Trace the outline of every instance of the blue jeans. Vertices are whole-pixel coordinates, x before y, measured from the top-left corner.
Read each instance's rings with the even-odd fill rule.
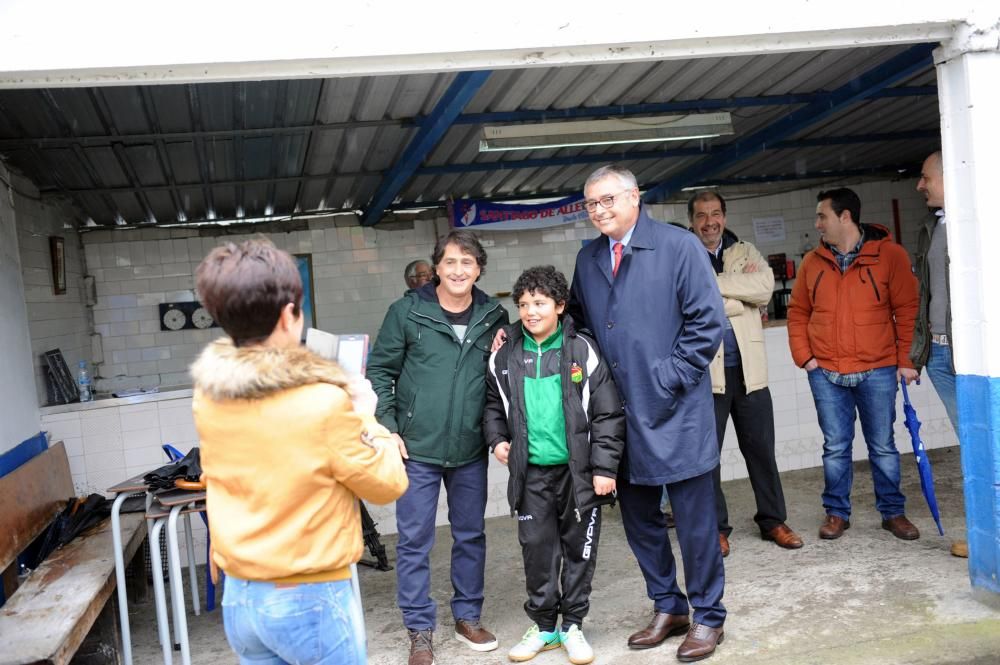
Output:
[[[958,420],[955,373],[953,366],[952,352],[950,346],[932,342],[926,366],[927,373],[930,378],[939,397],[945,407],[956,434],[958,433]]]
[[[436,604],[431,597],[430,552],[434,543],[437,506],[442,480],[447,491],[448,515],[452,537],[450,573],[454,594],[450,603],[455,620],[479,620],[484,599],[484,583],[486,556],[485,541],[485,512],[487,497],[487,459],[453,468],[409,460],[404,461],[410,485],[407,490],[396,502],[396,517],[398,534],[397,555],[397,603],[402,613],[404,626],[410,630],[433,630],[436,626]]]
[[[240,665],[282,665],[289,662],[298,665],[332,665],[336,664],[363,665],[366,661],[366,649],[362,611],[353,592],[350,580],[304,584],[279,588],[273,583],[242,580],[226,575],[222,605],[225,633],[232,649],[238,654]]]
[[[820,368],[807,373],[824,439],[823,458],[825,485],[822,500],[827,514],[849,519],[851,512],[850,494],[853,481],[852,448],[855,431],[855,413],[860,417],[863,434],[867,444],[876,498],[876,507],[884,520],[904,513],[905,498],[900,490],[900,468],[899,455],[894,443],[893,424],[895,420],[896,370],[895,366],[876,369],[856,387],[845,387],[837,385],[828,380]]]

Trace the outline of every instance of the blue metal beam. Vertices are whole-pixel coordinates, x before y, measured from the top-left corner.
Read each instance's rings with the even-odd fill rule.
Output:
[[[451,126],[464,108],[490,76],[491,70],[460,72],[422,124],[398,161],[386,174],[362,217],[361,223],[364,227],[373,225],[381,219],[386,208],[390,205],[424,160]]]
[[[481,124],[519,122],[537,122],[584,118],[616,117],[632,115],[679,112],[713,111],[722,109],[807,104],[829,101],[834,93],[830,92],[817,92],[781,95],[674,101],[668,102],[569,108],[565,109],[527,110],[463,114],[456,119],[455,124]],[[870,98],[929,96],[938,94],[936,86],[915,86],[913,87],[885,88],[874,92]],[[424,119],[419,118],[414,120],[419,125]]]
[[[928,67],[931,63],[931,53],[936,44],[919,44],[860,75],[831,93],[828,99],[813,102],[786,115],[782,119],[744,139],[737,140],[715,154],[684,171],[671,177],[645,192],[643,199],[648,203],[660,201],[672,193],[692,184],[710,177],[729,167],[765,150],[776,143],[857,102],[869,99],[878,92]]]
[[[419,168],[414,175],[440,175],[460,173],[492,172],[530,168],[542,168],[554,166],[569,166],[583,164],[665,159],[717,154],[724,150],[727,146],[716,148],[706,146],[655,151],[626,151],[572,156],[458,164],[450,164]],[[835,136],[783,141],[767,146],[768,150],[869,143],[888,141],[927,139],[940,139],[940,133],[936,130],[914,130],[901,132]]]
[[[920,172],[921,164],[917,163],[907,164],[888,165],[851,169],[827,170],[800,173],[745,176],[735,176],[724,178],[710,179],[698,182],[694,187],[712,187],[762,183],[825,179],[838,179],[863,176],[882,175],[891,175],[899,177],[914,177]]]
[[[693,184],[692,187],[710,187],[808,180],[834,180],[853,177],[870,176],[916,177],[921,167],[921,163],[914,163],[853,169],[831,170],[789,174],[778,174],[754,176],[736,176],[727,178],[706,180]],[[527,194],[514,194],[485,198],[490,202],[523,201],[535,199],[556,199],[581,193],[579,188],[566,190]],[[440,208],[446,206],[444,201],[427,202],[407,201],[398,203],[392,206],[393,211]],[[761,196],[767,196],[768,192],[762,192]],[[640,189],[646,188],[640,184]]]

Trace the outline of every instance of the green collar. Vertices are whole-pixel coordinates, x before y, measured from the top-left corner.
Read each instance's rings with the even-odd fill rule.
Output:
[[[532,352],[545,352],[554,349],[562,348],[562,325],[560,320],[557,326],[556,330],[547,338],[542,343],[540,347],[530,333],[522,325],[523,337],[524,335],[523,349]]]

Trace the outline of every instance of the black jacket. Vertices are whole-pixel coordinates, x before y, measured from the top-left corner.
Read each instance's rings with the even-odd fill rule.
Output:
[[[593,489],[593,475],[616,478],[625,440],[625,421],[621,400],[607,366],[598,354],[596,342],[576,330],[569,316],[563,318],[563,341],[560,365],[566,435],[576,508],[578,514],[595,506],[614,502],[614,495],[597,496]],[[520,507],[528,458],[527,431],[523,391],[525,372],[522,326],[515,324],[507,328],[507,342],[489,358],[487,376],[486,405],[483,417],[484,437],[491,450],[500,442],[510,441],[508,499],[513,514]],[[571,375],[572,370],[582,371],[582,380],[574,384]]]

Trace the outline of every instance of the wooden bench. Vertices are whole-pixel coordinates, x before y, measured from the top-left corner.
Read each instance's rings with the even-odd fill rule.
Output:
[[[110,520],[106,520],[55,551],[17,587],[16,576],[3,575],[7,602],[0,609],[0,665],[121,663],[121,650],[116,601],[108,603],[116,584]],[[18,555],[43,532],[75,493],[64,446],[58,442],[0,480],[0,571],[15,568]],[[122,515],[122,539],[125,561],[130,561],[145,537],[143,514]],[[145,584],[144,570],[139,580]]]

